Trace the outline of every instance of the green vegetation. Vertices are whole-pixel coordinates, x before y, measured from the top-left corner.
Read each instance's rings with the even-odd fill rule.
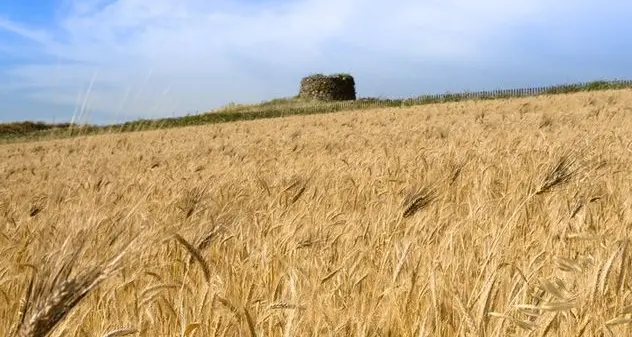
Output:
[[[7,136],[7,137],[24,135],[30,133],[58,128],[64,129],[69,127],[71,123],[59,124],[48,124],[41,122],[34,122],[27,121],[23,122],[19,122],[0,124],[0,135]]]
[[[216,110],[200,114],[174,118],[166,118],[150,120],[143,119],[114,125],[98,126],[94,125],[50,124],[39,122],[24,122],[0,124],[0,142],[28,141],[98,134],[113,132],[129,132],[238,121],[282,117],[296,115],[305,115],[374,108],[400,107],[471,100],[482,100],[571,93],[590,91],[632,88],[632,81],[600,81],[544,87],[474,92],[452,93],[419,96],[415,98],[399,99],[365,98],[349,101],[335,102],[310,101],[296,97],[290,98],[279,98],[253,105],[231,104]]]

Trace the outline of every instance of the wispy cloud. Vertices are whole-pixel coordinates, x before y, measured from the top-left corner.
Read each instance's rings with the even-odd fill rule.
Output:
[[[247,102],[295,94],[301,76],[315,72],[351,72],[358,80],[358,92],[363,95],[422,93],[443,75],[450,76],[453,84],[456,70],[482,71],[505,57],[516,56],[507,50],[527,27],[542,25],[543,17],[552,22],[587,1],[562,0],[554,3],[543,0],[522,1],[488,0],[473,1],[465,0],[428,1],[398,0],[267,0],[263,1],[147,0],[64,0],[62,7],[48,27],[34,27],[0,16],[0,31],[20,38],[24,43],[9,46],[14,54],[25,50],[42,58],[37,62],[24,62],[0,68],[0,75],[4,80],[0,90],[20,92],[25,98],[66,108],[69,116],[94,77],[94,81],[86,106],[96,111],[92,116],[108,122],[116,116],[123,119],[160,116],[206,110],[231,101]],[[404,88],[397,83],[409,84],[414,82],[417,88]]]
[[[50,42],[51,37],[41,31],[24,27],[18,23],[9,20],[5,18],[0,17],[0,29],[17,35],[22,38],[27,39],[40,44],[44,45]]]

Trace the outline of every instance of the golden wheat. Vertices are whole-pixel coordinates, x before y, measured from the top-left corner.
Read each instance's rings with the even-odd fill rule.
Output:
[[[628,244],[632,226],[632,175],[632,90],[369,110],[162,130],[0,146],[0,302],[0,335],[5,336],[386,336],[623,336],[632,334],[632,277]]]

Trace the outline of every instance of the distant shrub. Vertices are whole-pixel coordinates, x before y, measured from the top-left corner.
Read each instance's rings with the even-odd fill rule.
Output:
[[[7,135],[22,135],[30,133],[44,130],[57,129],[61,129],[70,127],[70,123],[56,124],[49,124],[42,122],[23,121],[25,122],[5,123],[0,125],[0,134]]]

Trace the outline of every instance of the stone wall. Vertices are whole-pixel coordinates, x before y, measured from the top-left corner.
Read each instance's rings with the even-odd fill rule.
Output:
[[[299,98],[303,98],[324,101],[338,101],[355,100],[356,98],[355,82],[353,76],[346,74],[338,74],[330,75],[316,74],[305,77],[301,80],[300,87]]]

